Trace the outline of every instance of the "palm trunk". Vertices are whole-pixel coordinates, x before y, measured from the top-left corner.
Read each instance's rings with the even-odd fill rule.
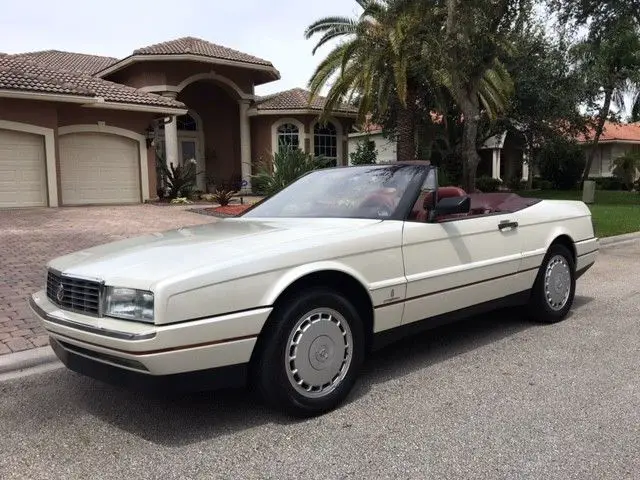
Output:
[[[397,116],[397,161],[410,161],[416,159],[415,122],[416,102],[417,94],[412,88],[407,91],[406,107],[399,104]]]
[[[582,184],[588,179],[593,161],[594,161],[599,140],[603,132],[605,122],[608,116],[611,104],[613,93],[613,88],[608,86],[605,90],[605,97],[603,105],[599,113],[598,121],[596,127],[595,134],[582,176]]]
[[[465,90],[459,94],[459,105],[462,111],[464,117],[463,122],[463,130],[461,148],[461,152],[463,163],[463,187],[467,192],[471,193],[475,191],[475,184],[477,168],[480,161],[480,157],[478,153],[476,143],[480,116],[479,101],[476,90]]]

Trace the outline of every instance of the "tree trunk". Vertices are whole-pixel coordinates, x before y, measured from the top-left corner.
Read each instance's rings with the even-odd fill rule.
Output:
[[[593,161],[594,161],[597,147],[599,143],[599,140],[603,132],[605,122],[608,116],[611,104],[613,92],[613,88],[608,86],[605,90],[605,97],[603,105],[600,110],[596,127],[595,134],[582,176],[582,184],[588,179]]]
[[[459,105],[462,111],[464,117],[463,122],[463,130],[461,147],[461,151],[463,163],[463,187],[467,192],[471,193],[475,191],[475,184],[477,168],[480,161],[480,157],[478,153],[476,144],[477,140],[478,127],[480,118],[479,100],[476,90],[466,90],[459,95]]]
[[[406,106],[398,105],[397,120],[397,161],[408,161],[415,160],[416,156],[415,120],[416,104],[416,92],[410,88],[407,92]]]

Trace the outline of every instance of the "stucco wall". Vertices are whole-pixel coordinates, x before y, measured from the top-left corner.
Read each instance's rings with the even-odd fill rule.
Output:
[[[253,88],[255,73],[248,69],[190,61],[145,61],[132,64],[119,71],[107,76],[109,80],[139,88],[160,85],[169,85],[176,86],[186,79],[197,74],[204,74],[213,71],[218,75],[225,77],[233,81],[243,91],[248,94],[253,93]]]
[[[280,115],[264,115],[251,117],[252,160],[255,162],[270,156],[274,150],[273,131],[274,125],[279,125],[285,120],[289,119],[298,121],[303,125],[304,130],[300,132],[300,148],[307,153],[313,153],[314,149],[313,136],[313,130],[318,119],[318,115],[288,115],[284,113]],[[339,137],[338,140],[342,154],[342,162],[346,164],[348,157],[348,139],[346,134],[352,128],[353,122],[352,118],[333,118],[332,120],[336,125]]]

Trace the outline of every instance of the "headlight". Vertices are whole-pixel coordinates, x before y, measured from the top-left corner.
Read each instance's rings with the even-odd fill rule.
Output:
[[[154,297],[152,292],[126,288],[107,286],[105,292],[104,315],[117,318],[153,323],[154,318]]]

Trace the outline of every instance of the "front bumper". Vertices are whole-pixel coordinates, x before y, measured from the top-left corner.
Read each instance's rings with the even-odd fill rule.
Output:
[[[163,376],[194,372],[248,363],[260,332],[270,313],[272,308],[261,308],[248,311],[167,325],[150,325],[102,317],[98,318],[61,310],[47,298],[44,290],[32,295],[29,304],[34,313],[40,320],[56,346],[54,350],[60,359],[71,368],[83,359],[106,366],[147,376]]]
[[[100,381],[134,390],[152,392],[192,392],[223,388],[234,388],[246,385],[248,363],[240,364],[168,375],[153,375],[142,373],[138,371],[119,367],[91,358],[91,354],[87,355],[76,353],[76,349],[52,336],[50,340],[51,346],[57,356],[68,369]]]

